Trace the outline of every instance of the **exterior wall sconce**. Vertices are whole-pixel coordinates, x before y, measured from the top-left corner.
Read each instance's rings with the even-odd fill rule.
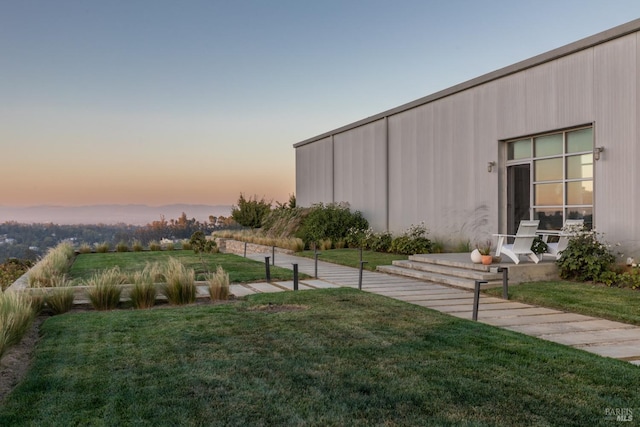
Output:
[[[492,172],[494,167],[496,166],[496,162],[494,161],[489,161],[487,165],[487,170],[490,174]]]
[[[595,147],[593,151],[594,156],[594,160],[598,161],[600,158],[601,153],[604,151],[604,147],[602,146],[598,147]]]

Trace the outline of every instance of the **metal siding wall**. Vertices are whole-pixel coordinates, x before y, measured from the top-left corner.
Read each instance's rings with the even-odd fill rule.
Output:
[[[595,224],[597,229],[606,233],[606,239],[611,243],[620,243],[628,247],[638,245],[638,208],[637,183],[632,172],[638,167],[638,132],[637,125],[638,115],[637,104],[638,100],[637,35],[633,34],[596,47],[594,53],[594,101],[596,113],[595,138],[595,145],[605,147],[600,160],[595,163]]]
[[[296,149],[296,191],[297,203],[301,206],[309,206],[315,203],[324,202],[332,202],[333,190],[333,161],[331,139],[326,138],[313,144],[310,144]]]
[[[640,119],[640,50],[637,32],[443,98],[388,116],[389,153],[388,200],[389,230],[396,233],[403,231],[410,225],[424,220],[432,235],[443,239],[468,238],[473,241],[505,229],[503,215],[505,191],[500,185],[505,173],[502,140],[565,128],[594,122],[595,144],[606,148],[600,160],[595,163],[595,219],[597,228],[605,233],[610,242],[620,242],[639,250],[640,228],[637,218],[640,213],[640,197],[635,195],[640,176],[637,165],[640,160],[640,129],[637,124]],[[336,135],[336,201],[349,201],[354,208],[362,210],[377,229],[384,229],[385,204],[384,119]],[[326,144],[327,139],[297,148],[297,176],[302,182],[297,189],[302,203],[326,200],[327,168],[311,164],[326,161],[326,150],[312,151],[308,147]],[[488,161],[498,161],[496,171],[487,173]],[[322,178],[324,186],[313,185],[316,178]],[[302,191],[312,191],[308,197]]]
[[[357,210],[361,211],[376,230],[385,229],[387,221],[386,214],[387,153],[386,144],[386,127],[384,119],[334,136],[335,186],[335,202],[349,202],[352,211]]]

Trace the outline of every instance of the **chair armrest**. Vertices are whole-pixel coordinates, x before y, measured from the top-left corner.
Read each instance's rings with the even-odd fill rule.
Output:
[[[501,234],[493,234],[493,236],[498,237],[516,237],[515,235]]]

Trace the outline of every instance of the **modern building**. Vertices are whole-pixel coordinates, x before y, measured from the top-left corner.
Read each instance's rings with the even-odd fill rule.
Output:
[[[485,75],[295,144],[296,158],[296,194],[299,205],[308,206],[317,203],[348,202],[353,210],[360,210],[375,229],[399,233],[411,225],[424,222],[432,236],[451,242],[485,240],[494,233],[513,233],[521,219],[540,219],[540,229],[560,229],[566,218],[582,218],[602,233],[610,244],[620,243],[628,254],[640,256],[640,125],[640,23],[639,19]]]

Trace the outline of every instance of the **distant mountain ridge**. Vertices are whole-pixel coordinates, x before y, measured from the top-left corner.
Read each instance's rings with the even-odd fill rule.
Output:
[[[107,205],[67,206],[58,206],[44,205],[24,207],[0,206],[0,223],[11,221],[28,224],[33,223],[53,223],[62,225],[77,224],[113,224],[122,223],[134,225],[144,225],[160,219],[163,215],[166,220],[177,219],[184,212],[188,218],[194,218],[200,222],[208,221],[209,216],[229,216],[231,212],[231,205],[174,204],[158,206],[151,206],[139,204],[130,204],[124,205],[111,204]]]

